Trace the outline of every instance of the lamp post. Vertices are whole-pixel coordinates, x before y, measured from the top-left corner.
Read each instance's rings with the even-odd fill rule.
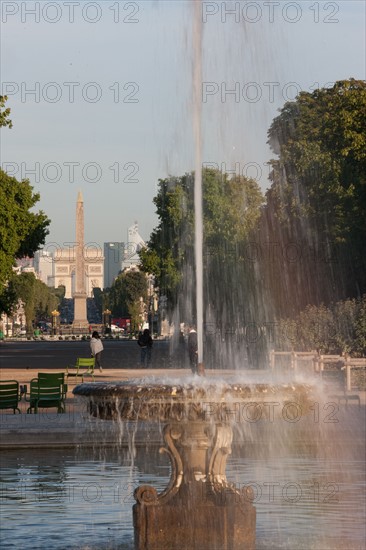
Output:
[[[60,315],[59,311],[55,310],[54,310],[51,312],[52,316],[52,331],[53,335],[56,335],[58,326],[59,318]]]

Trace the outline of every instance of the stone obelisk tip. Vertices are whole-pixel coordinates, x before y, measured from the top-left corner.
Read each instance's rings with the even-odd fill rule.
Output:
[[[83,202],[83,199],[82,192],[79,190],[77,198],[77,202]]]

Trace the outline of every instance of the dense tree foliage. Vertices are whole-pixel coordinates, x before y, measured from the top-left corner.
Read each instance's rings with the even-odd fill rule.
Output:
[[[4,171],[0,169],[0,311],[10,314],[17,297],[14,289],[7,284],[12,274],[12,268],[16,258],[33,255],[45,241],[50,221],[42,211],[36,213],[30,211],[40,199],[39,194],[33,193],[33,189],[28,180],[18,181],[14,178],[7,175]],[[9,118],[11,108],[5,108],[6,96],[0,96],[0,127],[12,127],[12,122]]]
[[[269,144],[278,158],[271,160],[270,186],[264,204],[257,182],[243,178],[233,178],[214,170],[203,170],[204,256],[204,305],[206,334],[243,358],[248,351],[248,327],[253,326],[259,336],[271,332],[266,328],[282,317],[296,319],[305,310],[304,327],[313,314],[313,320],[329,316],[328,306],[332,303],[345,303],[342,315],[346,320],[349,312],[347,298],[360,300],[366,288],[366,83],[351,79],[337,82],[332,88],[300,93],[296,100],[285,104],[269,129]],[[160,180],[158,193],[154,200],[159,220],[146,249],[140,253],[143,270],[154,274],[161,293],[167,296],[170,317],[177,321],[193,319],[195,295],[193,249],[193,174],[187,174],[183,177]],[[337,342],[338,348],[347,349],[345,328]],[[362,322],[355,325],[354,334],[362,332]],[[233,363],[229,351],[225,356]],[[242,341],[246,342],[247,350],[243,350]],[[260,336],[256,343],[260,347]]]
[[[12,121],[8,118],[10,114],[11,110],[10,108],[5,108],[5,104],[7,100],[7,96],[1,96],[0,94],[0,127],[7,126],[12,129]]]
[[[0,169],[0,283],[1,287],[0,294],[0,304],[1,310],[6,312],[11,301],[5,285],[11,274],[15,259],[33,255],[45,241],[50,221],[42,211],[37,213],[30,211],[39,200],[39,194],[33,193],[33,189],[27,180],[19,182],[14,178],[7,175],[4,171]]]
[[[33,273],[26,273],[24,272],[18,275],[13,274],[9,282],[9,290],[19,299],[23,302],[26,319],[27,331],[31,331],[33,323],[41,319],[50,319],[52,310],[56,309],[60,302],[61,294],[58,297],[55,289],[51,289],[46,285],[35,277]]]
[[[93,296],[95,304],[99,315],[101,319],[102,317],[102,313],[104,308],[104,304],[103,291],[98,287],[94,287],[93,290]]]
[[[328,303],[349,297],[360,297],[366,289],[366,82],[351,79],[337,82],[332,88],[300,93],[296,101],[285,104],[279,115],[273,122],[269,131],[269,142],[278,159],[271,161],[271,187],[267,193],[267,203],[262,215],[259,237],[262,243],[271,241],[277,245],[277,251],[274,258],[265,257],[260,266],[274,302],[274,310],[281,315],[295,315],[308,304]]]
[[[167,296],[170,311],[174,310],[179,302],[187,299],[187,295],[194,300],[194,273],[193,269],[194,245],[194,174],[187,174],[179,178],[170,178],[159,181],[159,189],[154,201],[159,219],[159,224],[150,237],[147,248],[139,252],[143,270],[154,275],[161,293]],[[204,257],[206,277],[219,276],[209,269],[215,259],[222,263],[228,264],[231,259],[240,257],[240,244],[244,242],[258,221],[263,198],[258,185],[254,180],[240,176],[229,178],[227,174],[207,167],[203,172]],[[190,315],[194,315],[190,307]],[[180,303],[181,310],[185,308]],[[220,270],[222,275],[222,264]]]
[[[297,350],[315,350],[320,353],[341,354],[351,354],[355,356],[366,356],[366,295],[359,299],[350,299],[337,302],[328,306],[322,304],[318,306],[309,305],[294,318],[281,320],[276,333],[276,344],[279,349],[291,350],[295,345]]]
[[[112,286],[105,293],[105,306],[111,310],[114,317],[129,317],[131,320],[131,330],[136,332],[140,328],[142,308],[147,299],[147,282],[146,275],[140,271],[124,271],[115,280]]]
[[[239,176],[230,178],[227,173],[205,168],[203,172],[203,210],[204,236],[203,249],[204,271],[204,297],[206,353],[210,350],[212,364],[220,366],[225,363],[232,350],[236,349],[236,359],[245,358],[248,354],[245,338],[241,335],[241,342],[237,342],[238,332],[243,325],[253,319],[256,300],[256,290],[249,294],[249,288],[253,286],[253,266],[246,261],[246,249],[251,235],[258,223],[263,197],[258,185],[254,180]],[[154,200],[160,222],[153,232],[146,248],[139,253],[143,270],[154,275],[161,294],[167,297],[167,315],[178,327],[180,322],[194,323],[196,318],[195,303],[196,296],[194,258],[194,174],[186,174],[181,177],[160,180],[158,193]],[[224,340],[228,352],[222,354],[218,348]]]
[[[61,303],[65,296],[66,291],[66,287],[63,285],[61,285],[56,288],[50,288],[48,287],[51,292],[56,296],[59,302],[60,303]]]
[[[332,88],[317,90],[311,94],[306,92],[300,93],[296,101],[285,105],[280,114],[273,122],[269,132],[269,143],[279,159],[272,162],[271,178],[273,182],[271,192],[278,205],[279,214],[305,217],[314,223],[318,232],[338,242],[344,242],[351,239],[359,239],[360,232],[365,235],[366,223],[366,82],[353,80],[339,81]]]

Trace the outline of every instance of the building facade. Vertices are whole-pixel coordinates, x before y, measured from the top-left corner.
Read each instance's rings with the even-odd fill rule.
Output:
[[[124,259],[125,249],[125,243],[121,242],[108,242],[104,244],[104,288],[109,288],[113,283],[115,279],[118,275],[122,268],[122,263]]]
[[[45,250],[40,250],[35,252],[34,259],[34,267],[38,275],[38,278],[44,283],[49,286],[54,286],[53,279],[53,257],[51,253]]]
[[[55,252],[53,260],[53,284],[56,288],[61,285],[65,286],[65,298],[72,298],[75,291],[76,254],[75,247],[71,247],[66,249],[59,249]],[[103,288],[104,272],[104,257],[101,248],[92,248],[85,246],[84,251],[85,279],[85,290],[88,297],[93,297],[93,288]]]

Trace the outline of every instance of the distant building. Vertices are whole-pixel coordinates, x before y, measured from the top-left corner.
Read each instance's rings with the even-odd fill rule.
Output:
[[[56,249],[53,254],[44,250],[36,251],[34,259],[34,268],[21,268],[22,272],[35,272],[37,277],[50,287],[65,286],[65,298],[72,298],[75,286],[75,269],[76,265],[75,256],[75,247]],[[85,265],[85,284],[87,296],[92,298],[93,288],[103,288],[104,270],[104,258],[101,248],[94,248],[86,245],[84,249]]]
[[[51,253],[45,250],[40,250],[35,253],[34,258],[34,267],[37,273],[40,280],[49,286],[54,286],[53,275],[53,257]]]
[[[75,247],[69,247],[71,248],[59,249],[55,252],[53,266],[54,266],[53,275],[54,286],[57,287],[61,285],[65,286],[65,298],[72,298],[75,288],[75,276],[76,260]],[[88,297],[93,297],[93,288],[103,288],[103,279],[104,257],[101,248],[93,248],[85,246],[84,251],[85,279],[85,291]]]
[[[138,253],[145,244],[145,243],[141,236],[139,235],[137,222],[136,222],[128,228],[127,235],[127,242],[108,242],[104,243],[104,288],[107,288],[111,286],[118,275],[121,271],[135,267],[140,263],[140,259]]]
[[[125,251],[125,243],[121,242],[108,242],[104,244],[104,288],[110,287],[113,283],[118,274],[122,269],[122,263],[124,259]]]

